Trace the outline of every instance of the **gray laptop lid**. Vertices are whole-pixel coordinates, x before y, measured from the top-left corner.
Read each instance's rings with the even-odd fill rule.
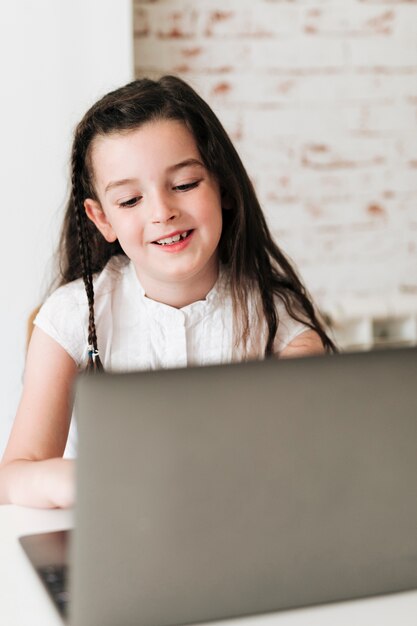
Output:
[[[75,542],[73,548],[72,622],[78,626],[164,626],[210,620],[417,588],[417,349],[399,350],[154,372],[83,377],[78,384],[76,407],[79,423],[79,446]]]

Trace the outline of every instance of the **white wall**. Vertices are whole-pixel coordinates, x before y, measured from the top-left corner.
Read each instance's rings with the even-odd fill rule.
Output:
[[[67,189],[67,170],[72,130],[89,105],[109,90],[133,79],[132,9],[130,0],[19,0],[8,0],[0,4],[0,75],[1,85],[0,146],[1,224],[0,267],[2,288],[0,322],[0,456],[4,448],[19,398],[24,362],[26,322],[31,310],[39,303],[48,284],[54,248],[59,230]]]

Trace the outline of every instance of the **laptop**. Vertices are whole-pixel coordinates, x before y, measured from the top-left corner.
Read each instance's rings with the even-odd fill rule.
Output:
[[[79,436],[75,524],[69,554],[65,555],[65,536],[55,534],[55,560],[69,559],[69,621],[77,626],[100,625],[170,626],[243,616],[401,591],[417,588],[417,451],[417,347],[383,351],[125,374],[106,374],[80,378],[76,396]],[[33,559],[33,537],[21,542]],[[52,534],[34,537],[49,543]],[[45,567],[45,544],[41,550]]]

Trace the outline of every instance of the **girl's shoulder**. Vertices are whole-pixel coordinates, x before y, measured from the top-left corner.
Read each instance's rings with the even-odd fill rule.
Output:
[[[277,320],[277,329],[275,337],[273,350],[275,354],[279,355],[297,336],[310,329],[306,315],[301,312],[296,311],[292,312],[291,309],[296,307],[287,306],[286,301],[291,304],[291,293],[276,293],[272,296]],[[251,358],[263,358],[266,343],[268,335],[268,327],[264,312],[260,291],[257,283],[253,281],[250,286],[247,301],[250,331],[249,354]]]
[[[114,292],[122,281],[128,276],[129,264],[129,258],[119,255],[111,258],[100,272],[93,275],[94,293],[95,300],[108,296]],[[86,304],[86,294],[84,282],[82,278],[78,278],[55,289],[47,298],[43,306],[47,303],[55,303],[62,306],[68,306],[72,307]]]
[[[88,318],[89,314],[87,298],[83,279],[79,278],[57,288],[43,303],[33,323],[40,328],[59,343],[73,358],[78,365],[84,362],[87,343]],[[96,317],[97,324],[100,317],[105,316],[106,312],[111,306],[112,301],[117,295],[130,275],[129,264],[127,257],[118,256],[111,258],[101,272],[94,275],[94,286]]]

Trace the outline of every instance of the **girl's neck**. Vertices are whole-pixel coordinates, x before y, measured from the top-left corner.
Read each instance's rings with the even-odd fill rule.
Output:
[[[202,272],[182,280],[162,281],[157,280],[152,277],[142,275],[140,271],[135,268],[136,273],[147,298],[179,309],[198,301],[204,300],[217,281],[219,270],[218,259],[213,259],[213,263]]]

